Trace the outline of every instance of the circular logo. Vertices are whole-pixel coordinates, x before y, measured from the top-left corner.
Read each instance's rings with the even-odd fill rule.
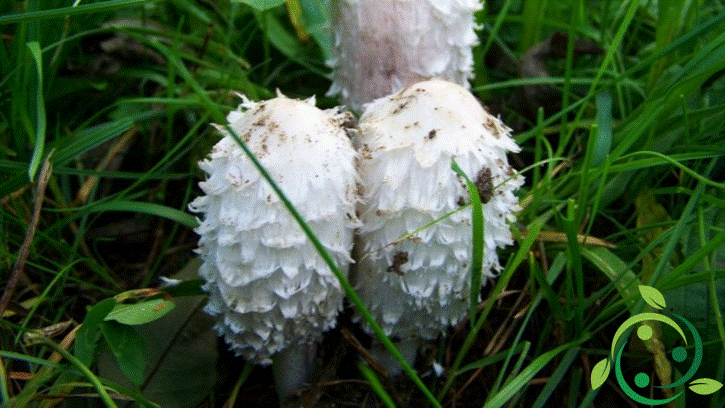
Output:
[[[643,389],[650,386],[652,380],[648,374],[643,372],[637,373],[634,377],[634,388],[625,380],[622,370],[621,356],[626,345],[626,340],[634,327],[637,326],[636,333],[637,337],[644,341],[650,340],[653,335],[653,327],[647,322],[659,322],[673,328],[683,340],[685,345],[689,345],[687,337],[678,323],[670,317],[657,313],[639,313],[631,317],[619,326],[613,339],[609,356],[596,364],[592,369],[591,380],[592,389],[597,389],[605,382],[611,370],[611,366],[614,365],[616,379],[618,384],[628,397],[637,402],[649,405],[659,405],[668,403],[681,395],[684,391],[679,392],[669,398],[663,399],[654,399],[643,396],[635,389]],[[703,354],[703,345],[700,335],[692,324],[683,317],[673,313],[672,316],[678,320],[687,328],[693,341],[694,350],[693,361],[687,372],[678,380],[668,385],[654,387],[664,389],[672,389],[686,384],[695,374],[702,362]],[[723,386],[718,381],[702,377],[687,384],[691,391],[703,395],[714,393]],[[648,286],[640,285],[639,290],[645,302],[655,309],[663,310],[666,305],[664,298],[658,290]],[[684,347],[675,347],[670,354],[673,361],[680,362],[687,360],[689,353]]]

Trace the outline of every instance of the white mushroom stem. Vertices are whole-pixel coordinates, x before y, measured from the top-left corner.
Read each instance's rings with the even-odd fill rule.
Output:
[[[394,377],[402,372],[402,367],[396,358],[381,344],[375,342],[369,350],[370,353],[380,365],[382,367],[386,370],[389,376]],[[401,354],[408,365],[412,367],[414,365],[418,350],[422,344],[421,339],[415,338],[410,338],[405,340],[393,342],[396,348]]]
[[[333,0],[332,7],[333,40],[334,58],[328,63],[334,67],[333,82],[329,95],[339,95],[342,102],[354,110],[360,110],[363,104],[398,91],[406,86],[431,77],[438,77],[465,86],[472,75],[472,48],[476,43],[474,12],[483,7],[478,0]]]
[[[277,353],[272,357],[275,386],[281,402],[303,386],[305,383],[309,383],[314,376],[316,352],[319,344],[315,342],[310,344],[298,344],[290,346],[283,350]]]

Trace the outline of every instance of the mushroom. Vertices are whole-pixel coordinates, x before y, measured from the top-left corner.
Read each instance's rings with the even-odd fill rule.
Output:
[[[198,273],[207,281],[204,287],[210,296],[205,310],[217,319],[215,328],[236,353],[253,362],[265,365],[273,362],[278,393],[284,398],[310,378],[317,343],[325,330],[332,328],[342,307],[343,293],[339,282],[295,220],[234,139],[222,126],[216,126],[224,136],[214,147],[209,157],[198,164],[208,177],[199,184],[204,194],[189,203],[190,210],[204,215],[196,231],[200,235],[198,252],[204,261]],[[356,154],[343,126],[350,118],[337,110],[323,111],[314,106],[314,97],[305,101],[292,99],[280,94],[276,98],[256,104],[243,97],[243,103],[226,117],[230,126],[247,145],[285,194],[344,273],[349,269],[353,229],[359,224],[356,215],[357,191]]]
[[[513,243],[509,224],[515,220],[515,212],[519,210],[514,191],[523,184],[523,179],[508,165],[506,153],[520,151],[510,136],[510,130],[497,118],[486,112],[472,94],[458,85],[437,78],[412,85],[395,94],[378,99],[368,105],[359,121],[361,158],[359,168],[363,189],[360,236],[362,255],[357,266],[357,291],[387,335],[399,340],[402,353],[412,360],[421,341],[434,339],[466,316],[470,298],[472,243],[471,210],[460,208],[466,205],[470,196],[463,181],[450,167],[453,159],[477,186],[482,197],[484,221],[484,243],[483,278],[493,278],[500,269],[496,249]],[[377,352],[388,371],[397,372],[397,362]]]
[[[479,0],[333,0],[332,5],[333,57],[328,63],[334,68],[333,77],[334,81],[328,94],[339,95],[342,102],[352,109],[359,111],[363,104],[398,91],[407,85],[432,77],[444,78],[467,87],[467,82],[472,76],[472,48],[477,42],[475,31],[474,12],[482,8]]]

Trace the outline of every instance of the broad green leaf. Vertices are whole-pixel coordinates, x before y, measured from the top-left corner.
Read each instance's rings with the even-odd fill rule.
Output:
[[[303,13],[303,17],[307,31],[311,34],[322,50],[325,60],[329,60],[332,56],[332,46],[329,31],[329,11],[326,4],[317,0],[301,0],[301,5]]]
[[[163,299],[153,299],[132,304],[119,304],[106,316],[105,320],[108,321],[114,320],[127,325],[137,325],[149,323],[160,318],[172,310],[175,306],[174,302]]]
[[[89,309],[83,322],[80,328],[76,334],[74,345],[74,353],[77,358],[87,366],[90,366],[93,362],[97,343],[100,337],[99,326],[110,312],[111,312],[116,304],[115,298],[109,298],[101,301]]]
[[[599,388],[607,379],[611,369],[611,366],[609,362],[609,358],[605,358],[597,363],[592,369],[591,376],[591,385],[593,390]]]
[[[232,2],[245,4],[259,11],[262,11],[274,8],[284,4],[285,0],[233,0]]]
[[[147,345],[147,360],[143,390],[144,397],[157,403],[162,407],[187,408],[196,408],[212,393],[217,380],[218,372],[217,368],[218,352],[216,347],[217,335],[213,329],[214,319],[202,310],[207,297],[182,295],[175,291],[197,276],[199,267],[202,262],[199,258],[193,258],[181,271],[170,277],[183,282],[177,285],[163,288],[164,292],[171,294],[174,298],[175,306],[174,310],[163,318],[144,325],[134,327]],[[99,355],[97,364],[99,375],[105,379],[132,388],[109,350]]]
[[[144,370],[146,362],[146,348],[142,337],[136,331],[133,327],[112,321],[105,321],[100,327],[104,337],[121,369],[128,379],[134,384],[139,385],[143,383],[144,379]]]
[[[271,13],[265,13],[257,16],[260,26],[264,31],[271,44],[286,56],[299,62],[301,57],[305,55],[305,51],[301,44],[295,35],[291,34],[280,20],[276,16]]]
[[[644,285],[640,285],[639,288],[641,294],[646,303],[652,307],[656,309],[663,309],[666,307],[666,303],[664,297],[661,292],[654,288],[649,286]]]
[[[694,392],[701,395],[708,395],[717,392],[723,385],[723,384],[713,379],[707,378],[699,378],[701,379],[694,380],[689,384],[689,388]]]
[[[200,278],[193,279],[193,277],[189,279],[181,281],[170,286],[163,287],[164,292],[176,299],[180,297],[189,296],[201,296],[206,294],[202,287],[206,281]],[[195,275],[198,269],[198,265],[196,270],[194,271]]]

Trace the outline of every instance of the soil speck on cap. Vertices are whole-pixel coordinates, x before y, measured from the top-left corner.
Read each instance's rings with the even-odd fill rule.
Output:
[[[483,127],[490,131],[493,136],[497,139],[500,139],[500,133],[499,128],[492,117],[488,117],[483,125]]]
[[[404,272],[400,269],[402,265],[408,262],[408,253],[400,251],[393,256],[393,262],[391,266],[387,270],[391,272],[395,273],[400,276],[404,276]]]
[[[493,193],[493,189],[492,174],[490,169],[484,167],[479,173],[475,184],[482,202],[484,204],[491,200]]]

